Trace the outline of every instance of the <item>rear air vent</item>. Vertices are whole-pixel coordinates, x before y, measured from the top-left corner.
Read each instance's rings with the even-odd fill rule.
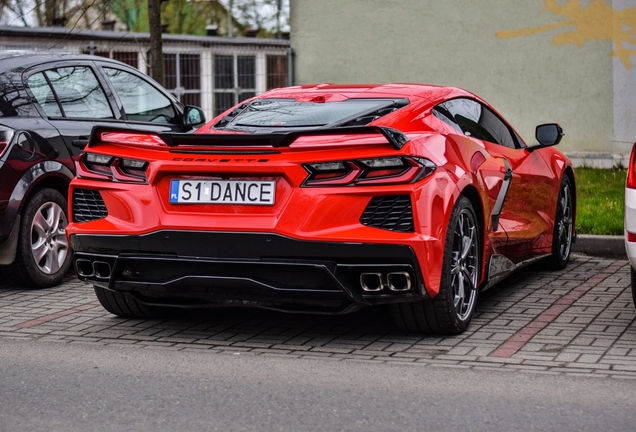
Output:
[[[73,222],[85,222],[103,218],[107,216],[108,214],[105,204],[99,192],[97,191],[85,189],[74,189],[73,194],[73,203],[72,207],[73,213]]]
[[[374,197],[367,206],[359,221],[364,225],[399,232],[413,232],[414,230],[411,201],[409,195],[394,195],[390,196],[384,196]]]

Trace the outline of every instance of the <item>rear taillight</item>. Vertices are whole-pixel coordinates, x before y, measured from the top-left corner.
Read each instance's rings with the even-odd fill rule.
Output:
[[[0,157],[2,157],[9,146],[14,135],[15,135],[15,131],[9,128],[0,125]]]
[[[323,186],[377,185],[403,184],[416,182],[428,176],[436,169],[436,165],[428,159],[413,157],[385,157],[383,158],[374,158],[345,161],[335,161],[304,164],[304,168],[308,171],[309,175],[302,186],[306,187]]]
[[[115,181],[133,183],[144,183],[147,181],[146,170],[149,162],[140,160],[110,156],[92,153],[86,153],[81,156],[77,165],[77,176],[81,178],[88,178],[98,180]]]
[[[636,142],[632,149],[628,170],[627,176],[626,187],[632,189],[636,189]]]

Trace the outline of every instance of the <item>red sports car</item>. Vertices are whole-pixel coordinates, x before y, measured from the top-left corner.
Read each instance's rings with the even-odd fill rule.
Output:
[[[96,127],[77,167],[77,178],[71,183],[69,211],[72,221],[67,230],[79,278],[93,284],[98,299],[109,312],[124,317],[151,317],[180,308],[226,306],[252,306],[292,312],[345,313],[370,305],[387,304],[398,327],[413,332],[455,334],[468,328],[479,293],[525,265],[543,257],[555,269],[566,266],[574,237],[575,179],[570,160],[553,147],[564,133],[556,123],[537,126],[537,144],[528,145],[490,105],[471,93],[455,88],[408,84],[374,85],[320,85],[276,89],[244,102],[211,121],[194,134],[140,132]]]

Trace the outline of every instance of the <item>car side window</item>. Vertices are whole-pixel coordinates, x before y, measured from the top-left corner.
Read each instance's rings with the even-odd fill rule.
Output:
[[[61,109],[45,77],[43,71],[30,76],[27,81],[30,89],[39,104],[45,112],[48,117],[62,117]]]
[[[49,117],[82,118],[103,119],[114,118],[113,114],[105,94],[93,72],[89,67],[81,66],[73,66],[53,69],[32,75],[28,80],[29,85],[38,102]]]
[[[443,103],[436,106],[433,112],[439,119],[440,113],[447,113],[443,115],[448,118],[450,116],[456,125],[455,128],[459,127],[462,133],[468,136],[502,145],[511,148],[517,148],[516,141],[512,134],[508,125],[489,109],[483,105],[473,100],[464,98],[458,98]]]
[[[129,120],[162,123],[176,123],[176,114],[171,101],[148,82],[133,74],[120,69],[105,67],[103,69],[105,73],[122,103],[126,115]]]

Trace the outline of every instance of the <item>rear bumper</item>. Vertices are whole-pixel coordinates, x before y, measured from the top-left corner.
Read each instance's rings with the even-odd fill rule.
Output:
[[[79,278],[108,289],[133,295],[138,301],[150,305],[165,305],[185,307],[243,305],[290,311],[341,313],[367,305],[411,301],[426,298],[421,270],[414,251],[407,245],[385,244],[303,241],[275,234],[263,233],[236,233],[165,230],[143,235],[91,235],[71,234],[70,239]],[[380,287],[373,286],[376,280],[380,282]]]

